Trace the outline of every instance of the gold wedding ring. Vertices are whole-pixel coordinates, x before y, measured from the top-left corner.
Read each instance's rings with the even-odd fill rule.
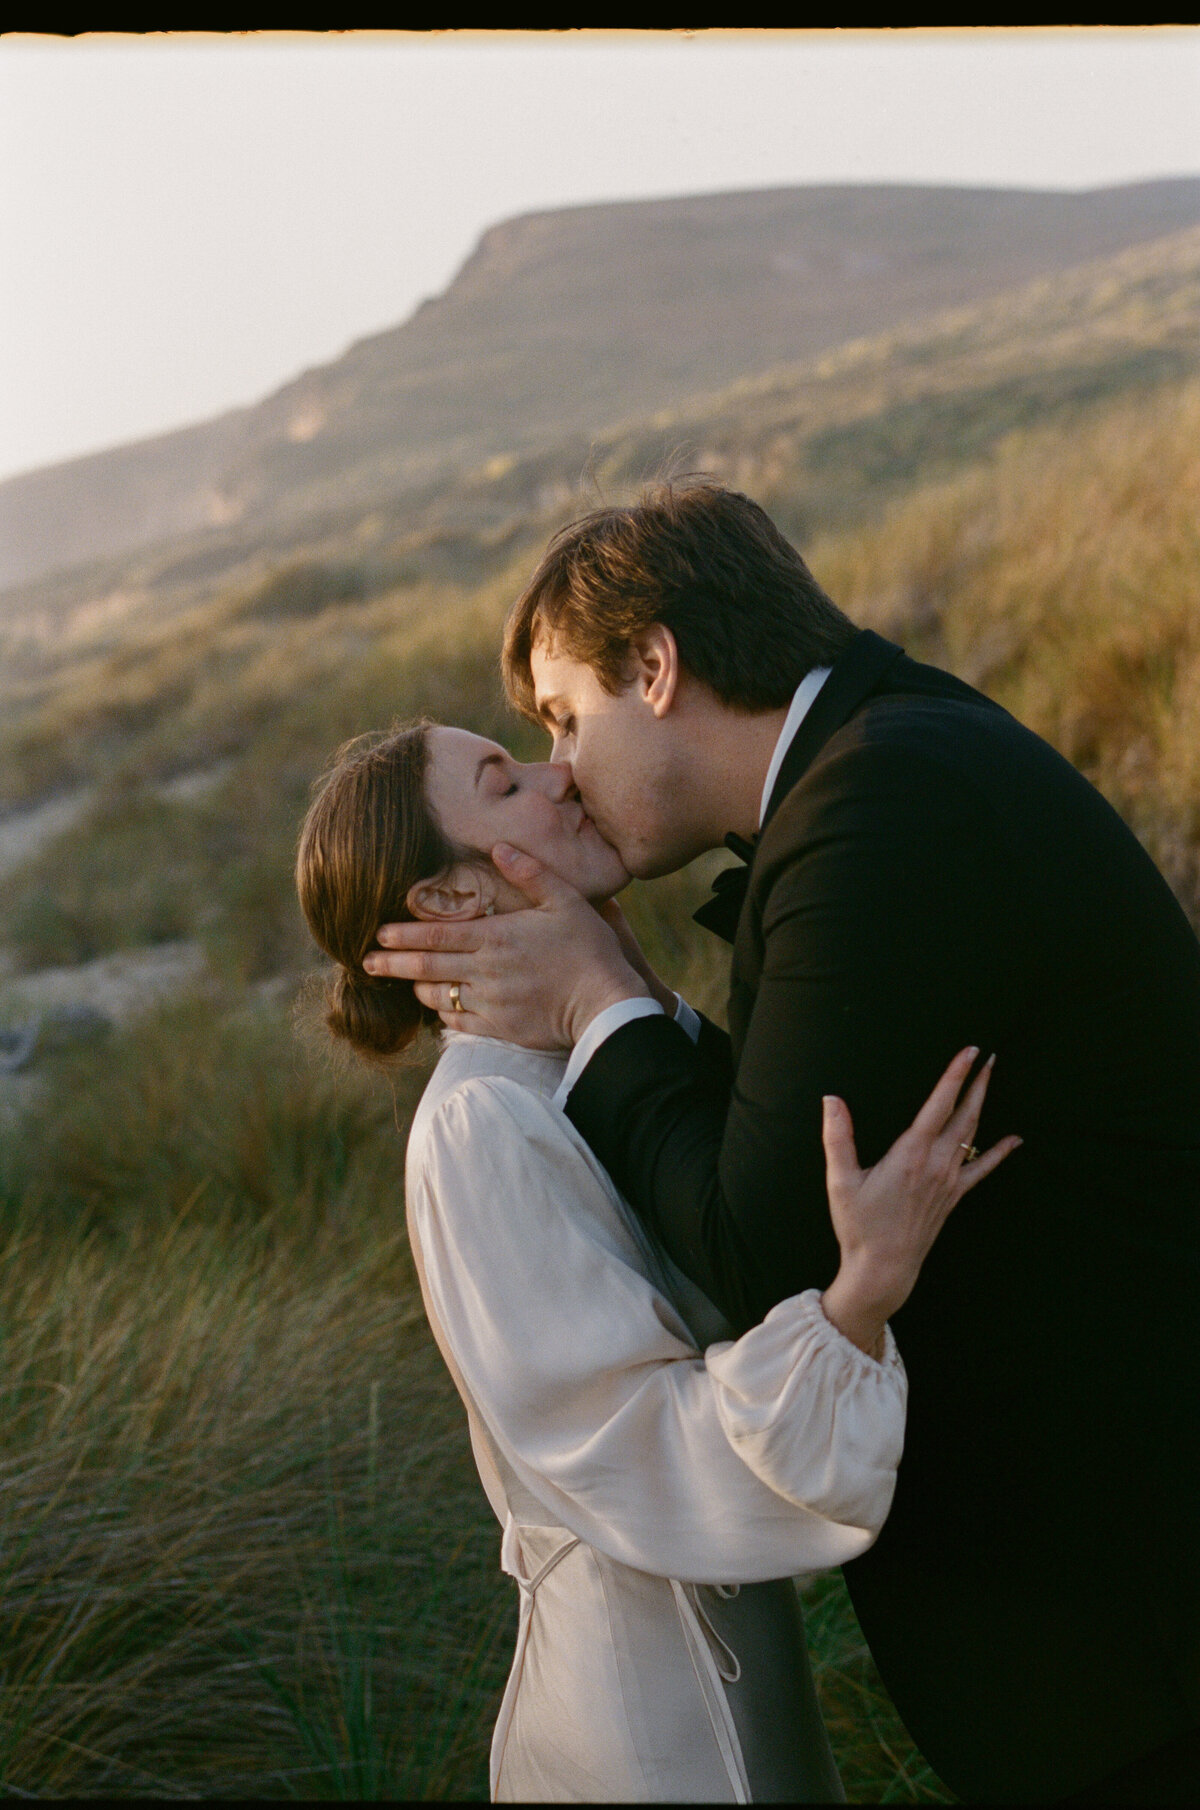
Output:
[[[449,991],[449,995],[452,1008],[455,1012],[462,1013],[465,1009],[461,1003],[460,992],[460,983],[451,983]]]
[[[964,1153],[964,1163],[970,1163],[977,1159],[979,1152],[977,1148],[972,1144],[960,1143],[959,1147]]]

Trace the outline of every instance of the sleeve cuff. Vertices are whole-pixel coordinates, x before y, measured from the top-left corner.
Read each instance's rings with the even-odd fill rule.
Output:
[[[716,1393],[718,1414],[729,1442],[757,1476],[783,1497],[844,1526],[862,1529],[873,1537],[882,1526],[890,1507],[904,1442],[907,1379],[890,1328],[886,1330],[884,1360],[874,1360],[843,1336],[825,1316],[815,1287],[774,1305],[762,1321],[735,1342],[710,1345],[704,1357]]]
[[[601,1044],[627,1023],[641,1017],[665,1015],[661,1006],[651,998],[638,997],[618,1002],[598,1014],[587,1027],[572,1053],[562,1080],[553,1097],[553,1104],[563,1110],[574,1086]]]

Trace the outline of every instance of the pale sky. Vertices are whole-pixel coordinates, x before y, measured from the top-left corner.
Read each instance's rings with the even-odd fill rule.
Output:
[[[1112,29],[490,33],[0,36],[0,476],[162,431],[260,398],[306,367],[333,359],[357,337],[396,324],[449,281],[485,227],[514,213],[585,202],[809,183],[918,182],[1077,189],[1200,172],[1200,29],[1186,26]]]

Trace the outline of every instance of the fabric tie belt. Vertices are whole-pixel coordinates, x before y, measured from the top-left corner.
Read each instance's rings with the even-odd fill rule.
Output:
[[[501,1549],[501,1569],[516,1581],[519,1589],[519,1619],[515,1653],[493,1737],[490,1768],[490,1794],[495,1801],[504,1748],[515,1709],[532,1622],[535,1596],[540,1585],[565,1557],[581,1543],[577,1537],[567,1536],[562,1544],[554,1550],[532,1574],[528,1572],[518,1526],[510,1512],[504,1527]]]

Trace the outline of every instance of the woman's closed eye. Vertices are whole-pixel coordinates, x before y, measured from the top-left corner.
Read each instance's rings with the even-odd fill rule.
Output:
[[[487,789],[493,799],[498,800],[512,796],[519,790],[518,770],[513,764],[496,757],[488,762],[490,777]]]

